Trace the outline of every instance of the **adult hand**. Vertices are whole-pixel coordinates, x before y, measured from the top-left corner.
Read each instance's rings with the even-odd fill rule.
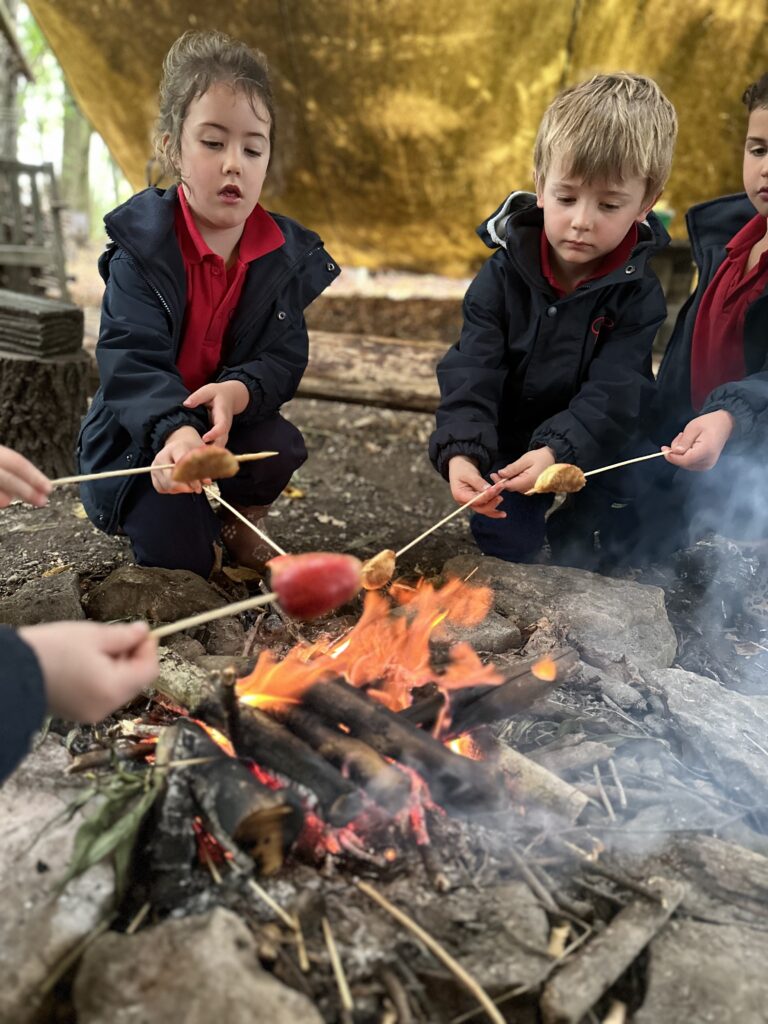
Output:
[[[485,497],[478,500],[471,506],[473,510],[490,518],[506,518],[506,513],[497,508],[502,500],[500,492],[504,489],[503,484],[489,485],[479,472],[474,461],[464,456],[454,456],[449,461],[449,482],[452,495],[459,505],[464,505],[476,495],[485,492]]]
[[[699,472],[708,470],[715,466],[734,429],[735,423],[733,416],[724,410],[717,410],[692,419],[686,426],[673,440],[670,446],[662,446],[666,461],[678,467],[691,471]]]
[[[21,455],[9,448],[0,445],[0,508],[5,508],[15,499],[20,499],[36,507],[40,507],[46,504],[51,488],[50,481],[34,465]]]
[[[135,697],[157,677],[158,665],[155,640],[150,637],[147,624],[142,622],[109,625],[92,622],[56,622],[20,628],[19,634],[33,649],[38,659],[44,679],[48,706],[51,713],[68,720],[94,723]]]
[[[494,481],[504,481],[508,491],[525,493],[533,487],[539,475],[547,468],[555,463],[556,459],[553,451],[548,447],[530,450],[514,462],[501,469],[496,473],[490,475]]]
[[[183,403],[186,408],[196,408],[204,405],[208,410],[211,427],[202,437],[204,443],[216,443],[222,446],[226,446],[233,418],[246,409],[250,399],[249,391],[243,382],[235,380],[206,384],[191,394]]]
[[[192,426],[184,426],[175,431],[167,438],[164,447],[156,454],[151,466],[170,464],[174,465],[185,455],[192,450],[203,446],[203,441],[198,432]],[[175,482],[172,478],[172,470],[153,470],[151,474],[153,486],[158,493],[163,494],[186,493],[202,493],[202,484],[210,484],[212,480],[194,481],[188,484]]]

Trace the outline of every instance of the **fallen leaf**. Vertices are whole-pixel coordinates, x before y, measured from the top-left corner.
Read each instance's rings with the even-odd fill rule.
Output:
[[[79,502],[75,502],[72,509],[74,516],[80,519],[87,519],[87,513],[82,503],[78,501]]]
[[[300,488],[289,483],[282,491],[282,495],[290,500],[297,500],[306,498],[306,493]]]
[[[70,563],[61,565],[50,568],[42,573],[42,577],[53,577],[73,567],[75,563]]]
[[[262,577],[260,573],[252,569],[245,567],[226,566],[221,570],[228,578],[236,582],[243,582],[262,579]]]

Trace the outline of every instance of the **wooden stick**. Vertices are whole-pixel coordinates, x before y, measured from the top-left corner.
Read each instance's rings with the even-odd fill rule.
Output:
[[[152,630],[149,635],[155,639],[159,639],[210,621],[238,614],[241,612],[262,606],[278,599],[278,595],[273,592],[250,598],[191,616],[173,623],[162,625]]]
[[[660,451],[652,454],[634,458],[589,471],[582,474],[586,477],[588,477],[601,473],[628,465],[660,457],[667,453]]]
[[[203,490],[207,495],[215,500],[244,523],[264,542],[275,550],[280,555],[285,555],[286,551],[282,548],[265,533],[260,530],[256,525],[251,522],[233,506],[223,499],[219,493],[211,487],[203,485]]]
[[[459,514],[467,509],[482,497],[488,497],[488,492],[499,485],[493,484],[453,511],[420,535],[396,552],[395,558],[398,558],[407,551],[440,527]],[[500,487],[497,493],[501,493],[504,488]]]
[[[64,485],[85,482],[93,480],[133,476],[147,473],[157,470],[172,470],[175,464],[156,465],[86,474],[77,475],[57,478],[50,481],[52,486]],[[278,452],[266,451],[265,452],[247,453],[234,456],[238,462],[255,461],[275,456]]]
[[[358,889],[376,902],[402,925],[418,937],[434,956],[441,961],[470,992],[482,1007],[493,1024],[505,1024],[504,1018],[486,992],[470,974],[429,934],[412,919],[378,892],[369,884],[363,881],[356,881],[355,884]]]
[[[296,931],[296,920],[286,911],[253,879],[249,877],[248,882],[254,892],[283,922],[291,931]]]
[[[351,1015],[354,1010],[354,1004],[349,987],[328,918],[323,915],[322,920],[323,934],[328,951],[334,975],[339,992],[342,1009],[345,1013]]]

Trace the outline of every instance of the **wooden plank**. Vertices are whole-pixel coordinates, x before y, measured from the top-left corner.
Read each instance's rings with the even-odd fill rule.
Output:
[[[310,347],[309,364],[298,391],[300,396],[416,411],[434,412],[439,400],[439,391],[435,374],[436,365],[448,349],[445,342],[404,340],[368,335],[310,331]]]

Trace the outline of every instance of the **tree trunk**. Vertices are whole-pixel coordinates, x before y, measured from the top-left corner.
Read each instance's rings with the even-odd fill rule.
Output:
[[[0,155],[7,159],[15,159],[17,150],[18,115],[17,102],[18,60],[10,44],[4,35],[0,32]],[[13,25],[15,24],[18,0],[5,0],[5,6]]]
[[[74,451],[81,418],[86,410],[90,361],[88,354],[82,351],[72,355],[43,359],[18,356],[0,352],[0,439],[3,444],[18,451],[51,477],[70,474],[74,469]]]
[[[90,124],[80,111],[69,89],[65,86],[64,101],[62,164],[60,183],[61,197],[66,207],[70,233],[76,240],[85,242],[89,236],[90,214],[89,165],[89,150],[92,131]]]

